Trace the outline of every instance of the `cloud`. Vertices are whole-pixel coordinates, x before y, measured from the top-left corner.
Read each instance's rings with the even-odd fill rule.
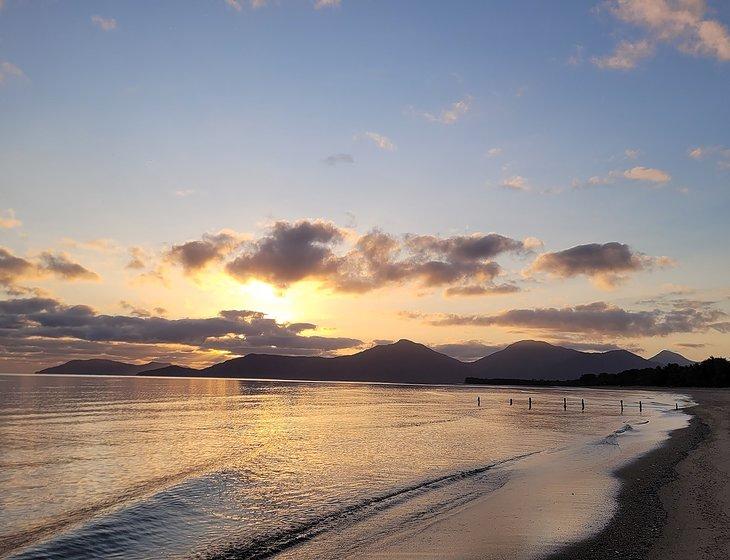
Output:
[[[0,229],[10,229],[20,227],[23,223],[17,219],[15,213],[13,209],[8,209],[0,212]]]
[[[0,246],[0,286],[5,288],[13,286],[19,281],[24,280],[30,277],[37,275],[37,266],[22,257],[18,257],[13,254],[6,248]]]
[[[58,353],[60,340],[65,345],[94,343],[86,348],[92,353],[106,353],[112,345],[131,345],[138,353],[141,345],[147,346],[147,356],[159,353],[158,345],[185,345],[193,352],[214,350],[235,355],[241,355],[253,350],[267,352],[309,354],[319,355],[363,345],[361,340],[339,337],[303,336],[300,332],[317,329],[316,325],[308,323],[280,323],[257,311],[241,310],[225,310],[215,317],[200,318],[166,319],[141,310],[131,315],[101,315],[87,305],[67,305],[50,298],[26,298],[0,301],[0,353],[4,358],[13,357],[48,361],[44,349],[49,348]],[[127,308],[132,305],[123,302]]]
[[[78,263],[72,261],[67,255],[62,253],[56,254],[49,252],[43,252],[40,256],[41,267],[45,270],[57,276],[67,280],[99,280],[99,276]]]
[[[410,107],[410,111],[430,122],[438,123],[446,125],[455,124],[458,120],[469,112],[473,100],[472,96],[468,95],[462,99],[455,102],[448,107],[441,110],[437,115],[429,112],[418,111]]]
[[[540,254],[535,260],[527,271],[528,274],[537,273],[546,273],[557,278],[569,278],[581,275],[587,276],[601,288],[610,289],[615,287],[627,279],[629,274],[650,269],[657,266],[667,266],[671,264],[671,260],[666,257],[652,257],[633,251],[628,245],[616,242],[610,242],[602,244],[595,243],[576,246],[562,251]]]
[[[473,296],[496,295],[512,294],[521,291],[520,287],[514,284],[510,283],[509,284],[491,285],[479,285],[457,286],[448,288],[445,292],[447,296]]]
[[[272,226],[270,235],[250,243],[248,250],[226,265],[226,270],[234,277],[244,282],[253,278],[260,279],[283,288],[294,282],[310,278],[322,278],[334,273],[339,266],[331,248],[344,239],[344,232],[331,223],[315,221],[303,221],[292,223],[280,221]]]
[[[226,4],[232,9],[238,12],[242,12],[244,4],[248,4],[253,10],[262,8],[269,4],[269,0],[224,0]],[[341,0],[314,0],[313,5],[314,9],[321,10],[319,9],[336,8],[341,5]]]
[[[389,138],[385,136],[375,132],[365,132],[361,136],[371,142],[378,148],[385,151],[395,151],[397,147]]]
[[[112,18],[106,18],[99,15],[94,15],[90,17],[92,24],[104,31],[111,31],[117,29],[117,23],[116,19]]]
[[[634,160],[638,158],[638,157],[641,153],[640,150],[636,149],[626,149],[624,152],[625,157],[628,159]]]
[[[494,147],[487,150],[486,156],[490,158],[496,157],[502,154],[503,153],[503,149],[499,147]]]
[[[341,0],[316,0],[314,4],[314,9],[335,8],[341,6]]]
[[[131,269],[138,270],[142,269],[146,267],[146,260],[148,257],[146,253],[142,247],[137,246],[133,246],[128,249],[130,260],[126,266],[126,268]]]
[[[407,235],[400,239],[375,229],[359,238],[353,249],[340,261],[334,287],[340,291],[363,292],[389,285],[416,282],[425,287],[448,287],[474,293],[483,289],[483,293],[487,293],[494,288],[493,281],[503,270],[493,259],[502,253],[522,253],[530,251],[523,242],[494,233],[463,236],[441,237],[426,235]]]
[[[526,191],[530,189],[527,179],[523,177],[518,175],[514,175],[506,179],[501,183],[501,187],[509,190]]]
[[[494,284],[495,278],[502,274],[502,268],[494,259],[504,253],[527,254],[541,246],[541,241],[533,237],[521,241],[494,233],[452,236],[448,237],[409,234],[396,236],[375,229],[363,235],[341,228],[330,222],[303,220],[297,222],[277,221],[263,235],[246,241],[205,234],[202,239],[174,246],[166,252],[166,261],[182,267],[188,273],[197,272],[209,265],[220,263],[227,274],[239,281],[260,280],[282,289],[301,281],[317,281],[327,288],[339,292],[362,293],[388,286],[414,282],[426,288],[438,287],[453,288],[451,295],[480,294],[486,295],[513,292],[519,289],[514,284]]]
[[[117,244],[114,240],[106,238],[99,238],[86,241],[81,241],[71,238],[63,238],[60,242],[64,245],[76,249],[80,249],[103,253],[112,253],[118,250],[119,248]]]
[[[236,11],[242,11],[243,6],[242,5],[241,1],[237,0],[224,0],[225,2],[228,6]],[[260,1],[252,7],[258,7],[264,4]]]
[[[473,361],[491,354],[502,349],[505,346],[499,345],[494,345],[486,344],[478,340],[469,340],[460,342],[430,345],[432,349],[462,361]]]
[[[730,169],[730,148],[720,145],[715,145],[713,146],[698,146],[688,149],[687,155],[691,158],[697,160],[712,159],[716,161],[716,164],[719,169]]]
[[[167,254],[167,259],[174,263],[181,265],[186,274],[192,274],[200,271],[212,262],[221,260],[242,242],[242,237],[234,232],[225,230],[215,234],[204,234],[201,240],[190,241],[172,247]]]
[[[327,157],[323,160],[324,164],[331,166],[335,166],[339,164],[354,164],[354,158],[351,154],[341,153],[339,154],[334,154]]]
[[[26,77],[25,73],[16,65],[8,61],[0,61],[0,85],[12,78],[21,79]]]
[[[712,308],[695,309],[687,307],[666,311],[661,309],[632,311],[604,302],[595,302],[591,304],[552,308],[513,309],[490,315],[460,315],[454,314],[420,317],[435,326],[492,326],[564,333],[572,333],[598,337],[643,337],[666,336],[676,333],[705,332],[710,329],[721,330],[723,324],[716,322],[726,316],[725,312]]]
[[[604,175],[593,176],[584,181],[574,180],[572,186],[576,189],[610,185],[618,182],[635,181],[660,185],[668,182],[672,179],[670,174],[660,169],[638,166],[625,170],[613,170]],[[627,150],[626,154],[628,158],[633,151]]]
[[[178,190],[176,190],[173,194],[177,197],[184,198],[192,196],[198,193],[199,192],[194,189],[182,189]]]
[[[603,68],[622,70],[629,70],[634,68],[638,65],[640,61],[653,55],[654,51],[654,45],[645,39],[637,42],[623,41],[618,44],[612,54],[601,57],[592,57],[591,61],[598,67]]]
[[[636,42],[622,41],[611,56],[594,58],[594,63],[601,67],[617,69],[630,69],[635,67],[639,61],[652,55],[656,45],[662,43],[672,45],[682,52],[696,56],[706,56],[721,61],[730,61],[730,34],[727,27],[717,20],[706,17],[707,6],[705,0],[610,0],[604,4],[610,13],[621,22],[631,25],[643,31],[646,35]]]
[[[0,287],[12,293],[20,293],[33,291],[18,284],[22,282],[41,279],[49,275],[53,275],[67,281],[82,280],[98,280],[99,276],[81,265],[70,260],[68,256],[62,253],[58,254],[43,252],[37,260],[31,260],[14,255],[9,249],[0,246]]]
[[[638,166],[624,171],[624,177],[631,180],[640,181],[645,181],[657,183],[665,183],[672,179],[668,173],[658,169]]]

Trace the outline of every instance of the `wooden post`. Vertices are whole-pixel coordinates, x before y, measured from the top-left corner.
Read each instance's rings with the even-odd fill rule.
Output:
[[[639,401],[639,409],[641,413],[642,411],[642,401]]]
[[[623,402],[623,400],[620,400],[621,415],[622,414],[623,414],[624,407]]]
[[[511,397],[509,400],[509,405],[512,406],[513,404],[513,400]]]
[[[567,398],[564,397],[564,410],[568,409],[567,408]]]
[[[678,410],[678,403],[675,402],[675,410]]]
[[[532,406],[532,400],[530,396],[528,399],[528,410],[531,410]]]
[[[586,410],[585,409],[585,404],[584,399],[581,399],[581,403],[582,411]]]

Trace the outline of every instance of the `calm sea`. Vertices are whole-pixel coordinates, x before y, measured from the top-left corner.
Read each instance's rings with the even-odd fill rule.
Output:
[[[669,430],[682,426],[687,416],[674,410],[677,395],[634,391],[459,387],[79,376],[0,375],[0,556],[16,558],[254,558],[280,555],[295,558],[335,558],[376,555],[439,519],[478,500],[488,506],[491,494],[506,520],[505,508],[514,507],[513,520],[521,517],[530,480],[549,471],[571,478],[572,492],[557,492],[544,502],[572,512],[549,539],[530,536],[530,530],[544,534],[556,512],[531,510],[530,529],[513,535],[502,526],[501,546],[516,558],[534,556],[597,529],[611,515],[616,485],[610,470],[661,442]],[[576,506],[569,501],[582,486],[592,488]],[[552,479],[538,485],[545,493],[562,486]],[[501,492],[514,498],[497,500]],[[622,415],[618,400],[626,401]]]

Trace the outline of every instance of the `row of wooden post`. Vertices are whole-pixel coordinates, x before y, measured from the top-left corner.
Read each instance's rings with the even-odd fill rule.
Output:
[[[532,406],[532,398],[528,396],[528,410],[531,410]],[[563,402],[563,406],[564,410],[567,410],[567,397],[564,397]],[[620,399],[620,407],[622,414],[624,410],[624,401]],[[639,411],[642,412],[643,410],[643,405],[642,400],[638,401],[639,407]],[[583,398],[581,398],[581,410],[585,410],[585,402]],[[509,405],[512,406],[513,404],[513,400],[511,397],[509,400]],[[678,410],[678,405],[679,404],[675,403],[675,410]],[[479,404],[479,397],[478,402]]]

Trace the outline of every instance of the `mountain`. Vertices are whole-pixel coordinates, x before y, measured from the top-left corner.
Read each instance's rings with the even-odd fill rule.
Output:
[[[648,360],[663,365],[667,365],[671,363],[677,364],[683,366],[691,365],[697,362],[690,360],[678,353],[667,350],[663,350]]]
[[[165,367],[146,370],[137,374],[138,375],[152,376],[169,377],[199,377],[201,370],[183,366],[176,365],[172,364]]]
[[[164,368],[171,364],[164,363],[152,362],[140,365],[104,359],[88,359],[84,360],[72,360],[57,366],[44,369],[37,372],[43,374],[79,374],[102,375],[136,375],[143,372]]]
[[[513,344],[502,350],[471,363],[471,376],[482,378],[521,379],[539,379],[554,380],[573,379],[587,373],[615,373],[629,369],[655,367],[657,364],[625,350],[616,350],[597,353],[583,352],[539,341],[525,340]]]
[[[200,370],[174,365],[155,363],[140,365],[104,360],[74,360],[53,368],[44,369],[40,373],[73,373],[185,377],[286,379],[293,380],[344,381],[439,384],[462,384],[466,377],[497,379],[528,379],[561,380],[576,379],[586,373],[615,373],[632,369],[655,368],[660,362],[650,361],[625,350],[616,350],[598,353],[583,352],[538,341],[527,340],[518,342],[475,362],[465,363],[420,344],[407,340],[401,340],[396,343],[376,346],[355,354],[328,358],[261,354],[248,354]],[[677,359],[678,354],[669,353],[672,363]]]
[[[327,358],[272,355],[268,354],[252,354],[232,359],[192,373],[183,373],[171,368],[146,372],[143,375],[194,375],[206,377],[239,377],[275,379],[409,383],[444,384],[461,384],[469,373],[469,365],[431,349],[421,344],[406,340],[401,340],[393,344],[379,345],[352,355]]]

